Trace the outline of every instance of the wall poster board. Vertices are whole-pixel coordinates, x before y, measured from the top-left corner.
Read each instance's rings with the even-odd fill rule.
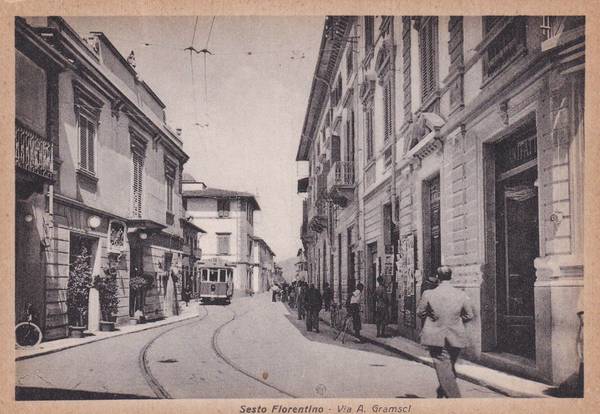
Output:
[[[402,315],[404,326],[413,328],[416,327],[416,317],[415,262],[415,234],[411,233],[400,238],[398,252],[399,252],[396,264],[398,272],[397,273],[400,312]]]

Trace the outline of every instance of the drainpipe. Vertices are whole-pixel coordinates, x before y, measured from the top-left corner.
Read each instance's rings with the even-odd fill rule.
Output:
[[[396,131],[394,130],[393,133],[392,158],[392,182],[391,195],[392,215],[391,220],[394,226],[398,226],[399,222],[396,218],[398,206],[396,202],[396,185],[397,179],[396,175],[397,161],[397,146]],[[390,70],[392,74],[391,91],[392,98],[391,102],[392,106],[392,112],[395,118],[396,89],[395,80],[396,82],[395,69],[395,65],[396,55],[395,51],[396,47],[394,43],[394,22],[391,22],[390,34],[392,41],[392,55],[390,65],[391,65]],[[395,129],[395,121],[394,123],[394,129]]]
[[[333,228],[333,214],[331,210],[331,206],[329,206],[328,217],[328,221],[330,221],[328,231],[328,239],[331,252],[335,252],[335,248],[333,240],[332,241],[334,231]],[[330,82],[314,74],[314,79],[322,82],[326,84],[328,88],[329,94],[329,104],[327,110],[329,112],[331,112],[331,102],[332,88]]]

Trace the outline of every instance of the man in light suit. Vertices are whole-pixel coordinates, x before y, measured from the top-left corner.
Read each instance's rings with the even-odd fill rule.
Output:
[[[466,347],[469,343],[463,322],[473,319],[473,308],[467,295],[462,291],[452,286],[450,282],[452,275],[452,270],[445,265],[437,269],[439,284],[436,288],[424,291],[417,308],[417,315],[426,320],[421,333],[421,344],[427,346],[433,361],[440,386],[437,390],[438,398],[457,398],[461,397],[456,378],[455,364],[462,348]]]

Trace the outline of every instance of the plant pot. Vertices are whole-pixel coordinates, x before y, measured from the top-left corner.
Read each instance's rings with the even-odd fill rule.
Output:
[[[100,331],[105,332],[115,331],[114,330],[115,326],[115,322],[107,321],[100,321]]]
[[[86,327],[82,326],[69,326],[69,336],[72,338],[83,338]]]

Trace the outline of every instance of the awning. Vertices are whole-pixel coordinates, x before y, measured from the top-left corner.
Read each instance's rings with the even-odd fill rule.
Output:
[[[297,191],[297,193],[306,193],[308,189],[309,179],[309,177],[305,177],[298,180]]]
[[[206,231],[192,223],[192,222],[182,218],[180,220],[180,224],[182,227],[187,226],[188,226],[193,229],[200,233],[206,233]]]
[[[144,231],[148,232],[155,231],[160,231],[168,227],[164,225],[149,219],[127,219],[128,232],[131,233],[138,231]]]

